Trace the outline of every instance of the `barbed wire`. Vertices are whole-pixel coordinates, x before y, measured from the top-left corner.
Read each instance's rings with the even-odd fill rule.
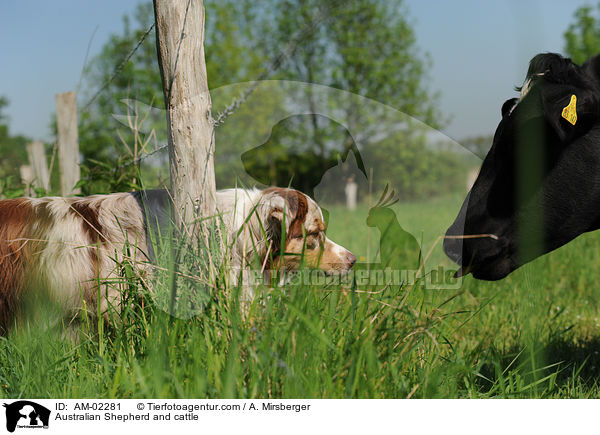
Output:
[[[96,33],[99,28],[99,25],[97,25],[92,33],[89,40],[88,39],[88,43],[81,71],[80,76],[78,83],[76,87],[76,93],[78,94],[81,87],[84,75],[86,68],[89,55],[92,43]]]
[[[342,1],[338,0],[318,11],[314,19],[301,30],[288,42],[284,48],[269,64],[265,71],[262,72],[240,96],[234,99],[213,121],[213,127],[217,127],[223,124],[226,118],[233,114],[241,105],[245,103],[250,95],[254,92],[261,82],[265,80],[269,77],[283,65],[286,59],[292,56],[304,40],[311,34],[324,22],[330,18],[332,10],[336,8]],[[108,86],[121,71],[154,27],[154,22],[142,36],[136,45],[115,70],[113,74],[100,88],[89,102],[85,105],[83,110],[87,109],[104,89]],[[168,143],[160,146],[148,153],[140,156],[126,163],[124,166],[129,166],[140,163],[163,150],[168,148]]]
[[[116,67],[112,74],[101,86],[87,103],[83,106],[82,111],[87,111],[91,105],[97,98],[112,82],[122,71],[125,66],[138,49],[143,43],[152,30],[154,29],[155,23],[152,23],[149,27],[144,33],[137,43],[133,48],[125,57],[121,63]]]
[[[187,20],[189,9],[191,4],[191,0],[189,0],[186,8],[178,45],[176,55],[176,57],[167,92],[170,98],[172,88],[176,75],[177,66],[179,58],[181,46],[183,39],[185,35],[185,28]],[[142,161],[150,157],[167,148],[168,148],[168,142],[161,146],[146,154],[144,154],[123,165],[127,167],[135,164],[137,165]],[[154,25],[154,23],[146,33],[143,38],[146,36]],[[139,47],[140,43],[135,48]]]
[[[154,155],[163,150],[168,148],[168,143],[162,145],[148,153],[140,156],[123,165],[124,166],[131,166],[131,165],[140,163],[144,160]]]

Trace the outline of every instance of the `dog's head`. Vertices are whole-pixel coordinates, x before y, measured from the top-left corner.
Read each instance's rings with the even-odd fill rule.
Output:
[[[260,208],[263,222],[271,245],[273,260],[273,268],[290,271],[297,270],[302,262],[307,266],[320,269],[327,273],[343,273],[349,271],[356,262],[356,257],[348,250],[330,240],[325,233],[326,227],[320,207],[308,196],[294,189],[276,188],[268,188],[262,192],[261,204]]]

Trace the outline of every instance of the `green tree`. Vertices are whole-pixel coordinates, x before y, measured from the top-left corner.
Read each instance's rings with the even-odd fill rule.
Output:
[[[101,92],[96,93],[104,84],[108,83],[118,65],[127,55],[153,22],[152,3],[141,3],[134,14],[135,28],[134,30],[129,16],[123,16],[123,35],[112,34],[97,56],[91,61],[85,72],[85,81],[86,87],[83,97],[84,103],[95,97],[91,105],[84,107],[80,117],[80,143],[81,151],[86,159],[105,160],[109,158],[115,158],[118,153],[123,152],[122,141],[131,143],[132,138],[127,135],[119,137],[125,133],[118,122],[113,118],[113,114],[124,112],[123,99],[135,99],[157,107],[164,107],[160,85],[160,75],[156,59],[156,51],[153,32],[148,36],[129,61],[125,63],[120,71]]]
[[[591,57],[600,53],[600,2],[595,9],[591,6],[587,5],[581,7],[577,9],[574,15],[574,22],[568,28],[564,35],[565,41],[565,53],[576,63],[581,64]]]
[[[245,88],[238,86],[224,86],[262,78],[289,80],[317,84],[348,91],[324,102],[318,87],[300,86],[283,93],[256,90],[250,99],[216,130],[215,173],[218,187],[232,186],[240,177],[245,184],[257,182],[243,170],[263,165],[264,161],[242,166],[240,157],[243,152],[265,143],[274,125],[283,119],[274,114],[281,106],[281,113],[309,115],[295,118],[296,125],[287,131],[304,131],[289,138],[279,137],[280,154],[287,154],[290,167],[299,168],[293,175],[299,185],[308,185],[310,180],[301,180],[326,170],[348,146],[347,141],[337,130],[339,125],[316,115],[318,105],[328,105],[353,133],[360,132],[359,147],[378,162],[372,163],[383,173],[415,173],[416,164],[428,168],[428,164],[419,160],[434,158],[426,148],[422,125],[403,120],[404,137],[420,138],[409,142],[393,140],[399,125],[398,116],[389,117],[390,109],[382,105],[365,113],[359,95],[373,99],[418,119],[433,127],[438,127],[444,122],[436,107],[436,96],[428,90],[428,58],[420,52],[402,0],[355,0],[349,2],[318,0],[269,0],[257,3],[249,0],[209,0],[205,2],[207,15],[205,48],[214,117]],[[122,99],[134,99],[161,109],[163,105],[153,32],[81,116],[80,141],[89,181],[103,179],[102,186],[88,186],[88,191],[136,187],[127,181],[135,178],[136,165],[128,165],[140,138],[112,116],[127,112]],[[123,34],[113,35],[90,65],[86,75],[87,100],[111,78],[115,69],[152,23],[153,13],[151,3],[139,5],[133,19],[125,17]],[[144,133],[154,129],[158,138],[150,149],[164,143],[164,116],[158,116],[145,127]],[[414,192],[418,182],[409,177],[396,189]],[[276,184],[287,185],[291,179],[278,179]],[[391,154],[403,155],[404,159],[388,158]],[[298,155],[298,149],[306,149],[306,156]]]
[[[413,162],[423,165],[422,157],[431,158],[431,152],[425,152],[426,140],[403,142],[390,140],[399,123],[397,113],[402,112],[419,119],[434,128],[444,124],[436,107],[436,96],[428,90],[426,73],[429,59],[420,53],[402,1],[355,0],[351,2],[316,0],[276,0],[262,6],[267,9],[256,15],[260,23],[255,26],[265,30],[262,35],[257,35],[259,52],[275,54],[287,49],[287,55],[274,78],[319,84],[347,91],[351,94],[337,93],[325,103],[344,121],[353,134],[360,133],[360,147],[371,162],[372,167],[377,167],[382,184],[392,174],[415,174]],[[336,133],[337,123],[323,122],[323,117],[317,116],[317,107],[323,107],[323,92],[315,87],[307,86],[289,96],[289,103],[298,107],[298,113],[313,114],[295,119],[304,122],[303,127],[294,129],[309,132],[303,136],[310,143],[296,143],[279,137],[280,156],[287,153],[290,165],[300,169],[309,161],[315,162],[303,173],[295,173],[293,183],[299,185],[307,184],[301,178],[313,178],[329,168],[329,163],[345,150],[347,146],[342,136]],[[404,120],[401,128],[410,138],[422,137],[422,125]],[[403,176],[395,178],[401,185],[395,186],[398,190],[415,191],[416,178]],[[356,95],[373,99],[391,107],[368,105],[371,110],[364,111],[364,101]],[[297,46],[289,43],[299,33],[302,37]],[[297,150],[308,147],[306,158],[299,156]],[[283,186],[292,180],[281,178],[276,182]],[[389,158],[404,154],[404,159]],[[260,166],[264,162],[257,161],[253,166]],[[255,153],[257,160],[261,154]]]
[[[459,143],[464,147],[480,158],[483,159],[487,154],[492,144],[493,140],[493,135],[479,135],[465,138]]]
[[[123,16],[123,33],[112,35],[86,69],[79,127],[80,133],[80,148],[84,158],[83,167],[87,182],[82,185],[85,194],[97,191],[119,190],[139,187],[138,168],[130,163],[137,155],[149,152],[165,143],[166,129],[163,95],[159,70],[157,61],[154,29],[150,32],[127,63],[120,65],[154,21],[152,2],[139,4],[132,17]],[[210,89],[255,78],[260,74],[261,59],[253,46],[252,26],[253,20],[251,3],[232,0],[207,0],[205,4],[207,15],[205,48]],[[226,166],[230,155],[236,153],[239,159],[241,141],[222,129],[219,133],[216,174],[219,184],[232,184],[235,180]],[[139,122],[144,121],[137,134],[121,120],[116,119],[114,115],[128,115]],[[222,107],[235,96],[221,93],[226,102],[212,100],[215,108]],[[155,131],[144,151],[135,146],[147,141],[150,131]],[[142,105],[124,104],[124,100],[140,101]],[[118,74],[114,75],[118,66],[122,66]],[[148,105],[160,110],[149,110]],[[91,104],[85,104],[95,96]]]
[[[26,145],[30,140],[23,135],[11,135],[9,130],[8,119],[3,112],[9,104],[8,98],[2,96],[0,99],[0,156],[3,156],[0,160],[0,192],[8,183],[12,186],[20,184],[20,176],[19,169],[21,165],[27,164],[27,160]]]
[[[381,102],[421,120],[432,127],[439,127],[442,123],[441,116],[436,110],[436,96],[428,90],[426,72],[429,65],[429,59],[420,52],[413,29],[407,20],[408,13],[401,0],[384,2],[376,0],[361,0],[350,2],[343,2],[334,10],[332,24],[328,28],[336,48],[338,60],[334,62],[333,79],[332,85]]]
[[[438,127],[443,124],[440,113],[436,111],[436,95],[429,92],[426,72],[430,62],[419,50],[414,32],[407,19],[408,12],[401,0],[354,0],[350,2],[321,0],[283,0],[270,2],[269,6],[273,13],[261,13],[263,33],[258,45],[266,53],[278,53],[289,43],[291,36],[303,30],[307,30],[296,50],[287,57],[274,78],[294,80],[331,86],[381,102],[421,120],[431,126]],[[267,22],[276,22],[269,27]],[[320,24],[313,27],[314,21]]]

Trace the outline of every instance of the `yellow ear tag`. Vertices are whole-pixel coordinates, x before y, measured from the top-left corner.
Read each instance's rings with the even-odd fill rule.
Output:
[[[567,121],[573,125],[575,125],[577,121],[576,105],[576,101],[577,101],[576,95],[572,94],[569,104],[565,107],[563,108],[562,113],[562,117],[567,120]]]

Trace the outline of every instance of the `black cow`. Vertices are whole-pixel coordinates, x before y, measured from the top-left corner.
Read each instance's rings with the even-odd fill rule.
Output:
[[[502,119],[497,127],[492,146],[484,160],[478,178],[467,196],[455,221],[448,230],[444,245],[445,254],[462,266],[455,275],[460,276],[471,272],[475,278],[489,280],[501,279],[522,265],[567,243],[583,233],[600,228],[600,56],[592,58],[580,66],[557,54],[537,54],[531,61],[520,97],[507,100],[502,107]]]

